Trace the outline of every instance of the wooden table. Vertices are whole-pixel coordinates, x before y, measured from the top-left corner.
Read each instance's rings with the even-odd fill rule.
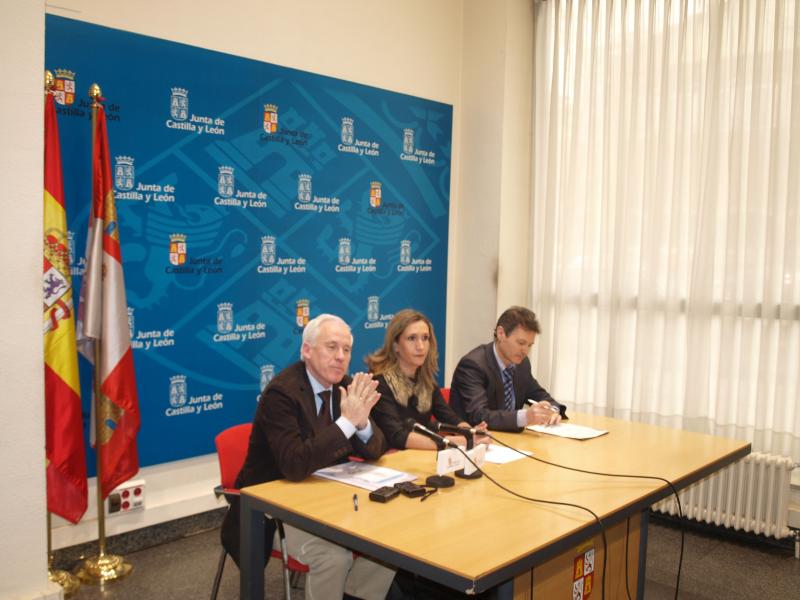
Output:
[[[346,547],[467,593],[477,593],[514,577],[515,598],[572,598],[576,561],[589,549],[595,550],[594,598],[600,597],[603,550],[597,522],[584,510],[531,502],[508,494],[484,477],[476,480],[457,479],[455,487],[442,490],[423,502],[401,496],[386,504],[368,501],[368,491],[313,477],[297,484],[282,480],[243,488],[241,500],[241,598],[263,599],[263,516],[265,512],[285,522]],[[551,462],[596,471],[657,476],[670,480],[679,490],[750,453],[750,443],[730,439],[585,414],[573,414],[572,422],[610,431],[607,435],[583,442],[527,431],[520,434],[494,434],[505,442]],[[629,590],[641,599],[643,592],[648,506],[670,494],[669,486],[658,480],[617,478],[577,473],[525,459],[502,465],[485,465],[486,473],[519,494],[547,500],[564,501],[590,508],[600,516],[606,528],[609,554],[606,587],[607,598],[625,597],[626,547]],[[409,450],[384,456],[378,464],[416,474],[423,480],[436,469],[434,452]],[[353,492],[359,495],[359,511],[353,511]]]

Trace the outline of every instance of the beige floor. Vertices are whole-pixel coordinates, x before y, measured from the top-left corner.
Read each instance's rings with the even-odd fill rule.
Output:
[[[708,534],[688,532],[682,572],[680,598],[687,600],[738,599],[776,600],[800,597],[800,561],[794,559],[791,549],[775,548],[761,544],[732,541]],[[74,598],[80,600],[112,599],[116,600],[177,599],[209,598],[219,553],[218,530],[210,530],[173,542],[163,544],[126,555],[136,570],[128,579],[106,586],[105,590],[84,586]],[[673,599],[680,544],[680,531],[669,525],[650,523],[645,599],[650,600]],[[238,599],[238,569],[228,560],[219,595],[220,600]],[[267,599],[283,598],[280,564],[272,560],[267,569]],[[296,590],[292,597],[302,599],[302,590]],[[600,600],[599,590],[595,590],[591,600]]]

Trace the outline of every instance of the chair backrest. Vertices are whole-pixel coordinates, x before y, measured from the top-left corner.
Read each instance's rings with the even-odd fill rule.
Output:
[[[252,425],[251,423],[247,423],[233,426],[219,433],[215,439],[221,475],[221,485],[225,488],[235,488],[235,481],[244,463],[246,457]]]
[[[444,387],[440,388],[440,389],[445,402],[449,404],[450,394],[450,388]]]

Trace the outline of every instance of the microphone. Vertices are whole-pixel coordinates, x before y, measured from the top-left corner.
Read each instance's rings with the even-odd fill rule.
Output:
[[[471,435],[481,435],[485,436],[489,435],[487,431],[474,428],[467,428],[438,422],[434,424],[434,429],[438,432],[444,432],[453,433],[467,437]]]
[[[436,443],[437,447],[441,449],[450,446],[457,447],[457,446],[445,438],[425,427],[421,425],[412,418],[406,419],[406,424],[411,425],[414,430],[424,436],[432,440]]]

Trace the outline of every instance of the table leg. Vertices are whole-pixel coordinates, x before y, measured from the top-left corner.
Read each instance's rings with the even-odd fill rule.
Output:
[[[254,500],[243,494],[240,498],[240,600],[264,600],[265,524],[265,514],[259,509]]]

